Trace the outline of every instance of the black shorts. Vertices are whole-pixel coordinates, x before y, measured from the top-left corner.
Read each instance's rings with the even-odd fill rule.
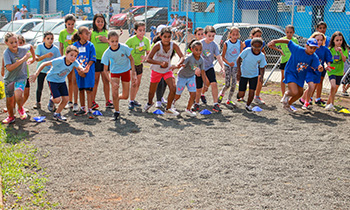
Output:
[[[29,78],[27,78],[26,84],[25,88],[30,88],[30,85]]]
[[[141,65],[135,65],[136,74],[139,75],[143,73],[143,64],[139,64]]]
[[[341,80],[343,76],[340,76],[332,75],[330,76],[329,77],[329,81],[331,81],[333,79],[337,80],[336,81],[336,85],[340,85],[341,81]]]
[[[280,70],[284,70],[287,63],[287,62],[283,63],[280,63],[279,68]]]
[[[208,79],[210,83],[217,82],[216,79],[215,71],[214,68],[211,68],[206,71],[205,72]],[[196,87],[197,89],[201,89],[203,86],[203,81],[202,77],[200,77],[196,76]]]
[[[79,88],[79,91],[85,90],[88,91],[93,91],[93,88]]]
[[[325,70],[321,72],[321,77],[323,77],[324,78],[327,72],[326,70]]]
[[[249,89],[254,90],[256,90],[257,85],[258,81],[258,77],[250,78],[241,77],[239,83],[239,91],[246,91],[248,82],[249,82]]]
[[[66,84],[66,82],[61,83],[49,82],[48,80],[48,84],[51,91],[51,94],[54,99],[62,96],[68,96],[68,90]]]
[[[95,67],[95,72],[103,72],[104,68],[104,64],[101,63],[101,60],[97,59],[96,58]],[[108,70],[109,72],[109,68],[108,66]]]

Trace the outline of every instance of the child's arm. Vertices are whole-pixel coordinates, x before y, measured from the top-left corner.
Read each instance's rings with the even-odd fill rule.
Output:
[[[30,52],[32,56],[32,59],[28,61],[28,63],[29,65],[35,62],[36,60],[35,50],[34,49],[32,45],[30,45]]]
[[[45,59],[46,58],[51,58],[54,54],[51,52],[50,52],[46,54],[41,56],[37,55],[36,57],[36,61],[41,61]]]
[[[268,45],[269,49],[270,48],[281,53],[282,56],[284,56],[284,54],[282,50],[278,48],[274,45],[269,46],[271,45],[269,45],[270,43]]]
[[[217,55],[216,57],[221,67],[221,73],[224,74],[225,72],[224,65],[221,55]]]
[[[181,66],[183,64],[184,60],[185,59],[183,54],[180,49],[178,45],[174,43],[174,45],[173,43],[174,49],[177,54],[180,58],[180,59],[177,65],[176,66],[177,68]]]
[[[22,63],[27,61],[31,55],[30,53],[27,53],[25,56],[15,62],[16,63],[6,65],[7,70],[11,72],[12,71],[22,64]]]
[[[207,91],[208,90],[208,86],[207,85],[209,82],[204,69],[203,71],[202,69],[201,74],[202,78],[204,87],[204,90]]]
[[[259,70],[260,82],[263,83],[264,74],[265,70],[265,67],[261,68],[259,68]]]
[[[222,56],[222,60],[230,66],[233,67],[234,66],[234,62],[230,62],[232,63],[228,62],[229,61],[225,58],[227,49],[227,45],[228,44],[224,43],[223,50],[221,56]]]
[[[52,62],[50,61],[46,61],[48,62],[43,62],[39,67],[35,73],[36,74],[34,74],[29,77],[29,81],[33,83],[33,81],[34,83],[36,79],[41,71],[47,66],[51,66],[52,64]]]
[[[4,59],[3,57],[2,60],[1,71],[1,75],[4,77],[5,72]]]
[[[268,47],[270,48],[275,47],[275,44],[280,43],[288,44],[290,40],[286,39],[276,39],[274,40],[273,40],[268,43]]]
[[[63,43],[60,42],[59,46],[59,50],[62,57],[64,54],[63,53],[64,47]]]
[[[93,61],[89,61],[87,65],[85,67],[83,73],[88,73],[92,64],[95,62]]]
[[[237,81],[240,81],[241,75],[241,67],[242,59],[240,56],[237,60]]]
[[[240,49],[240,53],[244,50],[245,44],[244,42],[240,41],[241,42]]]
[[[105,74],[105,78],[107,78],[109,83],[111,83],[110,75],[108,73],[108,68],[109,66],[108,65],[104,65],[104,69],[102,73]]]
[[[133,58],[131,54],[127,57],[130,59],[131,69],[132,81],[132,85],[136,84],[137,78],[137,76],[135,68],[135,63]]]
[[[345,56],[341,47],[339,47],[338,50],[341,55],[342,61],[345,62],[346,62],[346,56]]]
[[[159,44],[155,44],[150,53],[148,57],[147,58],[147,62],[151,64],[159,65],[163,68],[167,68],[169,64],[166,62],[162,62],[154,60],[153,58],[156,52],[160,50],[160,48]]]

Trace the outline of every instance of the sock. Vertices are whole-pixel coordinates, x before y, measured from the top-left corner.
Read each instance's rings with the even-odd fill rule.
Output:
[[[218,104],[219,103],[214,103],[214,106]]]
[[[300,101],[304,102],[306,101],[302,98],[300,98]]]
[[[85,106],[81,106],[81,110],[85,111]]]
[[[91,114],[92,112],[92,108],[89,108],[88,110]]]

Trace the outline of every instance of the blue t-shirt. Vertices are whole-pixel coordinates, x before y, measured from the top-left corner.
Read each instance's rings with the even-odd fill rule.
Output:
[[[50,82],[61,83],[65,82],[65,79],[70,72],[71,72],[74,67],[81,67],[77,60],[76,60],[72,63],[70,65],[66,65],[66,56],[62,56],[60,57],[55,59],[50,62],[52,62],[52,66],[47,74],[46,80]]]
[[[61,56],[59,49],[57,46],[53,45],[49,48],[46,47],[44,43],[40,43],[37,47],[35,51],[35,54],[38,56],[42,56],[48,53],[53,53],[53,56],[49,58],[46,58],[40,61],[38,61],[37,68],[39,68],[39,67],[43,62],[50,61]],[[46,73],[50,70],[50,66],[46,66],[41,72],[44,73]]]
[[[214,67],[213,63],[214,59],[214,56],[218,56],[220,54],[218,45],[214,42],[210,42],[208,45],[205,41],[205,39],[203,39],[202,41],[201,39],[202,47],[202,57],[204,60],[204,69],[205,71],[209,70],[209,69]]]
[[[326,36],[326,38],[325,47],[329,47],[330,42],[331,38],[332,37]]]
[[[225,43],[226,47],[227,47],[225,56],[226,60],[230,62],[234,62],[235,63],[234,67],[237,67],[237,63],[236,62],[238,57],[240,53],[241,46],[241,42],[238,38],[236,42],[237,43],[233,43],[229,40],[228,39]],[[224,62],[225,65],[228,66],[229,66],[228,64]]]
[[[78,55],[77,60],[81,66],[85,68],[87,64],[91,61],[93,61],[93,64],[91,65],[88,73],[85,73],[85,77],[81,77],[78,73],[76,69],[75,72],[78,88],[93,88],[95,83],[95,70],[96,54],[94,45],[89,41],[88,41],[84,44],[82,44],[78,41],[73,44],[73,45],[77,47],[79,51]]]
[[[244,49],[248,48],[246,47],[251,47],[251,40],[253,39],[248,39],[246,40],[245,41],[245,48]],[[262,50],[265,46],[265,41],[263,41],[263,43]]]
[[[242,53],[238,56],[241,57],[243,60],[241,66],[241,77],[249,78],[253,78],[258,76],[259,74],[259,68],[264,68],[267,64],[266,59],[264,53],[261,52],[257,55],[254,54],[252,50],[253,49],[249,47],[242,51]]]
[[[110,65],[110,72],[116,74],[124,73],[125,72],[131,69],[131,66],[130,59],[128,58],[131,54],[132,49],[127,46],[127,45],[119,43],[117,49],[113,50],[109,47],[104,53],[102,57],[101,63],[105,65]]]
[[[12,52],[7,48],[4,52],[3,56],[4,60],[4,64],[5,68],[8,65],[13,64],[19,60],[27,54],[31,47],[31,45],[26,45],[24,46],[19,46],[18,49],[17,54]],[[4,79],[6,82],[10,82],[22,80],[27,79],[28,76],[27,71],[27,62],[23,62],[23,63],[13,70],[11,71],[5,70],[5,74]]]

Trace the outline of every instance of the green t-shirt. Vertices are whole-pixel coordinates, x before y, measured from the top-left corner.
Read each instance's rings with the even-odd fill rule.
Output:
[[[338,76],[343,76],[344,70],[344,61],[342,61],[341,54],[338,52],[333,48],[330,49],[332,56],[333,60],[333,64],[332,62],[331,67],[335,67],[335,69],[330,71],[327,71],[328,75],[329,76],[333,75]],[[348,58],[348,50],[346,49],[345,51],[342,49],[343,54]]]
[[[134,59],[135,65],[140,65],[142,60],[141,56],[144,56],[146,53],[146,51],[150,51],[150,42],[148,38],[144,36],[142,40],[142,41],[135,35],[127,40],[125,44],[129,47],[132,48],[131,54]]]
[[[109,45],[108,43],[101,42],[99,39],[100,36],[103,36],[108,37],[108,32],[109,31],[105,30],[100,32],[94,31],[92,31],[91,36],[91,42],[94,44],[96,53],[96,59],[101,60],[102,58],[102,56],[106,49],[108,49]]]
[[[280,46],[282,51],[283,51],[284,55],[283,57],[282,55],[281,63],[286,63],[289,59],[291,55],[291,53],[288,47],[288,44],[281,43],[277,43],[276,46]],[[298,38],[292,37],[292,39],[291,39],[294,43],[298,45],[299,43],[297,39]],[[281,38],[283,39],[287,39],[286,35],[285,37]]]
[[[67,31],[67,29],[64,29],[60,32],[59,37],[59,41],[61,44],[62,42],[64,47],[63,52],[64,55],[66,50],[66,49],[69,45],[73,44],[72,40],[71,40],[74,33],[77,32],[77,29],[74,29],[73,33],[69,34]]]

